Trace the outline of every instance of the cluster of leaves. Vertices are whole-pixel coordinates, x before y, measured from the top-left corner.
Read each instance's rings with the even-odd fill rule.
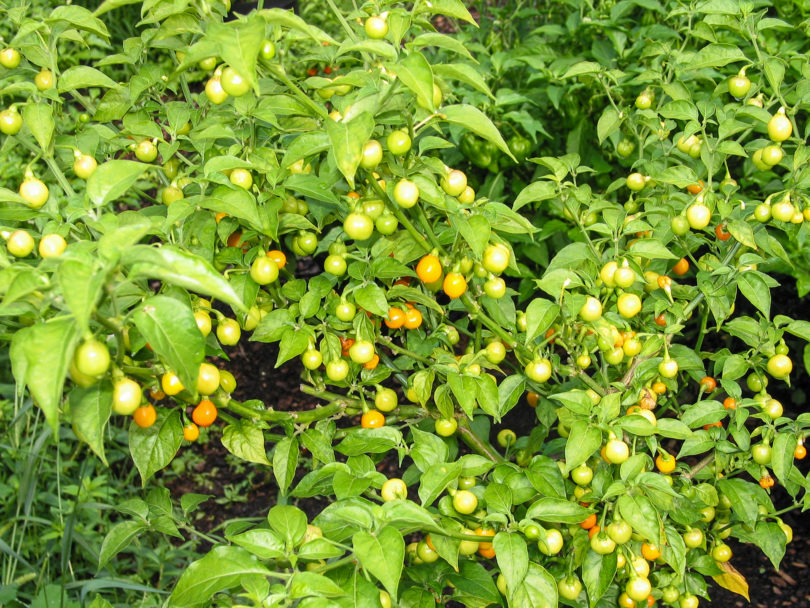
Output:
[[[226,22],[224,4],[158,1],[142,5],[139,33],[102,58],[78,62],[63,50],[70,42],[103,49],[110,34],[98,16],[120,8],[113,0],[95,10],[62,5],[41,20],[18,8],[7,13],[16,31],[0,54],[0,95],[11,100],[0,116],[3,146],[24,159],[5,174],[0,199],[6,250],[2,253],[0,318],[17,386],[26,388],[56,438],[64,424],[106,464],[108,430],[127,422],[130,453],[144,484],[174,459],[184,442],[219,439],[237,458],[272,470],[281,499],[263,525],[230,524],[221,545],[184,571],[167,602],[173,607],[235,601],[216,594],[239,589],[241,606],[433,606],[451,599],[468,606],[649,606],[659,601],[691,608],[707,595],[706,576],[744,594],[745,580],[729,566],[728,536],[757,545],[778,565],[792,533],[775,510],[768,491],[778,480],[799,508],[807,506],[807,480],[798,469],[810,417],[789,418],[768,391],[768,379],[788,383],[793,366],[785,336],[810,342],[810,322],[772,314],[770,267],[802,276],[810,210],[804,191],[809,153],[801,136],[806,111],[807,51],[799,29],[766,11],[718,0],[691,7],[552,3],[547,15],[523,8],[517,25],[476,33],[471,15],[459,0],[371,4],[342,11],[329,2],[331,31],[283,10],[259,10]],[[270,395],[237,402],[233,375],[221,367],[245,330],[253,341],[278,343],[277,367],[299,357],[304,366],[302,390],[326,402],[307,412],[275,411]],[[152,493],[145,502],[130,502],[98,553],[101,568],[146,530],[177,536],[179,518],[164,494]],[[518,407],[532,420],[491,440],[492,428]],[[331,499],[311,520],[288,500]],[[377,466],[391,456],[402,465],[401,477],[386,479]],[[461,30],[457,37],[435,31],[435,17]]]

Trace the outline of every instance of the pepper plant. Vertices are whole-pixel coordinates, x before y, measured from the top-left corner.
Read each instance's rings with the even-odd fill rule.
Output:
[[[109,0],[94,11],[66,4],[42,16],[9,8],[5,49],[0,52],[3,148],[24,160],[3,173],[2,325],[19,394],[29,393],[55,438],[83,442],[104,463],[110,428],[127,427],[132,460],[145,486],[191,442],[217,441],[248,464],[271,469],[279,495],[262,523],[233,522],[209,553],[191,562],[171,588],[166,606],[471,606],[696,606],[708,596],[707,577],[745,596],[747,585],[733,564],[728,538],[755,544],[778,566],[793,532],[779,517],[784,509],[806,508],[807,479],[797,466],[810,417],[790,417],[774,394],[797,375],[790,347],[810,340],[810,321],[775,313],[773,269],[807,274],[793,264],[808,247],[806,36],[773,10],[724,1],[663,5],[551,3],[547,14],[521,13],[535,29],[505,36],[511,47],[476,39],[475,20],[460,0],[367,3],[343,8],[328,0],[329,25],[270,8],[226,20],[228,6],[214,1],[143,3],[138,33],[110,51],[104,17],[123,3]],[[277,411],[272,394],[237,400],[229,355],[242,340],[277,343],[276,361],[253,361],[250,373],[301,365],[301,391],[323,402],[311,411]],[[144,531],[164,532],[172,511],[161,494],[160,507],[128,504],[99,551],[99,572],[115,572],[116,557],[135,550]],[[791,500],[778,511],[769,494],[778,483]],[[95,49],[83,63],[70,54],[73,44]],[[509,188],[495,183],[505,171],[517,176]],[[458,35],[436,31],[437,15]]]

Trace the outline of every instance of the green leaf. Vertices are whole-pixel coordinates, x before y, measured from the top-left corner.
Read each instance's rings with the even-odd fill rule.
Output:
[[[783,61],[776,57],[769,57],[765,59],[764,70],[765,75],[768,80],[771,87],[774,92],[778,93],[784,78],[785,68]]]
[[[420,528],[429,530],[435,528],[436,524],[431,515],[426,509],[406,499],[385,502],[382,506],[383,519],[388,522],[394,524],[398,524],[398,527],[409,526],[416,526]]]
[[[754,544],[760,548],[774,565],[774,568],[778,570],[785,553],[787,539],[784,533],[776,522],[759,521],[756,525],[754,532],[747,532],[743,529],[735,530],[734,535],[744,542]]]
[[[778,433],[773,443],[772,458],[772,467],[775,474],[780,481],[784,484],[787,480],[792,467],[797,441],[796,436],[790,433]]]
[[[79,440],[84,441],[102,461],[105,465],[108,465],[105,454],[104,441],[104,431],[111,414],[112,404],[112,386],[108,383],[97,383],[88,388],[75,387],[71,392],[69,397],[70,409],[70,418],[74,432]]]
[[[298,461],[299,447],[297,438],[285,437],[276,444],[273,455],[273,472],[281,492],[285,494],[294,478]]]
[[[164,468],[171,462],[181,445],[183,434],[182,424],[179,409],[172,409],[158,408],[156,423],[147,428],[142,428],[133,421],[130,425],[129,434],[129,446],[133,461],[141,476],[143,486],[158,471]]]
[[[770,311],[771,299],[770,290],[767,284],[758,271],[749,270],[749,271],[738,273],[736,277],[737,284],[741,292],[757,309],[761,311],[766,318],[770,318]]]
[[[588,422],[580,420],[574,423],[571,427],[569,436],[566,441],[566,446],[565,450],[567,471],[569,471],[588,460],[592,454],[598,450],[602,443],[602,433],[600,429],[589,425]]]
[[[389,307],[384,290],[375,283],[369,283],[354,292],[355,301],[357,305],[375,315],[386,316],[388,312]]]
[[[622,117],[617,110],[611,106],[607,106],[600,117],[597,124],[597,134],[600,145],[611,135],[620,128],[622,121]]]
[[[339,201],[333,189],[324,181],[318,177],[310,174],[293,174],[284,181],[286,187],[301,194],[312,198],[316,200],[337,205]]]
[[[563,79],[578,76],[592,74],[597,74],[603,70],[602,66],[598,63],[586,61],[581,61],[570,66],[562,77]]]
[[[65,259],[60,265],[55,275],[60,286],[62,295],[76,322],[82,333],[86,333],[89,329],[89,320],[101,293],[105,278],[105,273],[97,270],[80,258]]]
[[[461,560],[458,573],[452,572],[448,573],[448,581],[452,583],[456,590],[453,598],[464,602],[466,606],[482,607],[501,603],[503,600],[495,585],[494,579],[490,572],[483,567],[480,562],[468,560]]]
[[[573,413],[584,415],[588,415],[593,408],[593,404],[590,398],[586,392],[582,390],[573,390],[571,391],[549,395],[550,398],[560,402]]]
[[[397,52],[393,45],[383,40],[366,39],[362,39],[357,41],[349,40],[344,41],[338,49],[337,54],[339,56],[354,52],[363,53],[367,53],[381,57],[385,59],[393,61],[397,58]]]
[[[663,117],[675,120],[690,121],[698,121],[698,115],[697,109],[694,104],[686,100],[675,100],[667,103],[662,106],[659,112]]]
[[[261,210],[258,206],[255,197],[248,191],[241,189],[230,188],[226,186],[217,186],[209,196],[201,197],[189,197],[189,201],[203,208],[218,212],[223,212],[232,217],[246,222],[250,227],[263,234],[276,238],[277,222],[273,224],[268,217],[269,204],[265,204]]]
[[[483,374],[473,379],[476,386],[476,392],[478,403],[482,410],[490,416],[497,417],[499,405],[499,396],[496,382],[493,377]]]
[[[617,504],[619,512],[624,519],[632,524],[636,531],[649,541],[657,544],[661,544],[661,527],[658,517],[657,512],[651,502],[645,496],[637,495],[628,495],[626,494],[619,497]]]
[[[405,45],[409,47],[420,48],[429,46],[433,46],[451,51],[457,54],[461,55],[474,62],[478,63],[463,43],[454,37],[436,32],[427,32],[419,35]]]
[[[133,322],[154,351],[178,376],[182,384],[194,394],[200,366],[203,361],[205,353],[205,338],[198,329],[194,316],[189,305],[167,296],[153,296],[138,307],[132,316]]]
[[[374,128],[374,118],[367,112],[362,112],[348,122],[329,120],[325,122],[326,130],[331,143],[331,152],[334,156],[338,168],[344,176],[351,187],[354,188],[354,177],[362,157],[364,145],[370,138]]]
[[[534,562],[529,562],[525,578],[511,594],[510,606],[530,606],[534,608],[552,608],[558,606],[558,590],[555,578],[542,566]]]
[[[328,150],[330,146],[330,137],[324,131],[315,131],[301,134],[286,145],[284,156],[279,166],[288,167],[294,163],[308,156],[313,156]]]
[[[46,154],[49,153],[53,138],[55,125],[53,114],[52,106],[46,103],[28,103],[23,107],[22,116],[25,123],[31,131],[41,148]]]
[[[523,581],[528,571],[529,560],[526,540],[520,533],[497,532],[493,540],[493,547],[496,553],[496,559],[499,567],[506,580],[508,590],[516,590]],[[514,603],[510,598],[510,606]],[[514,598],[514,592],[510,594]]]
[[[594,608],[605,593],[612,582],[616,572],[617,559],[616,552],[611,553],[603,556],[593,551],[587,551],[584,560],[582,567],[582,577],[587,593],[590,608]]]
[[[495,98],[483,77],[476,68],[468,64],[458,63],[452,64],[438,64],[433,66],[433,71],[435,75],[448,80],[456,80],[468,85],[495,100]]]
[[[449,454],[447,443],[434,433],[425,432],[413,426],[412,431],[413,437],[413,442],[410,455],[419,470],[424,472],[434,463],[447,461]]]
[[[452,463],[436,463],[431,466],[425,471],[420,480],[420,486],[418,491],[418,495],[423,506],[432,504],[451,482],[457,479],[460,474],[462,466],[460,462],[457,461]]]
[[[398,429],[391,427],[384,427],[373,429],[356,429],[349,432],[345,438],[337,445],[335,449],[342,454],[349,456],[374,453],[384,453],[389,451],[399,444],[402,440],[402,434]]]
[[[241,76],[246,79],[254,90],[258,91],[255,69],[257,60],[265,35],[265,24],[260,16],[254,13],[249,18],[223,23],[212,21],[207,22],[206,40],[214,42],[218,47],[219,51],[218,56]]]
[[[232,423],[224,428],[221,441],[224,447],[230,452],[239,458],[246,461],[270,466],[264,446],[264,436],[262,430],[246,419]]]
[[[692,432],[688,426],[679,420],[672,418],[662,418],[657,421],[656,433],[664,437],[672,438],[681,440],[686,439],[692,435]]]
[[[513,211],[517,211],[528,203],[547,200],[555,197],[557,193],[557,186],[553,183],[549,181],[536,181],[525,187],[517,196],[512,207]]]
[[[422,5],[433,14],[439,14],[464,20],[476,27],[478,27],[477,23],[461,0],[433,0],[428,4]]]
[[[497,417],[501,418],[515,406],[525,391],[526,384],[525,377],[521,374],[515,374],[507,377],[497,385],[498,395],[498,402]]]
[[[531,464],[526,470],[526,476],[533,487],[540,493],[546,496],[554,498],[565,498],[566,494],[565,487],[565,483],[560,470],[556,462],[547,456],[539,455],[533,459]]]
[[[309,36],[315,41],[320,43],[327,42],[333,46],[337,46],[337,42],[333,38],[323,31],[318,28],[308,24],[300,17],[291,11],[278,8],[274,8],[255,12],[259,15],[269,24],[279,25],[287,29],[292,29],[297,30]]]
[[[149,167],[146,163],[124,160],[112,160],[99,165],[87,181],[86,194],[89,200],[96,206],[102,206],[123,196]]]
[[[299,598],[308,597],[314,595],[325,597],[337,597],[345,595],[347,593],[330,579],[323,575],[307,571],[297,571],[293,576],[289,584],[289,594],[290,598]]]
[[[654,239],[641,239],[634,242],[629,249],[629,253],[633,255],[649,259],[677,259],[678,256],[674,254],[658,240]]]
[[[386,64],[386,69],[395,74],[400,81],[416,95],[418,103],[432,112],[435,108],[433,101],[433,88],[434,84],[432,68],[422,53],[414,51],[395,64]]]
[[[292,327],[288,327],[284,329],[279,345],[279,351],[275,365],[276,368],[280,367],[283,363],[303,353],[308,349],[313,337],[312,330],[307,326],[301,329],[297,329]]]
[[[27,386],[34,402],[42,411],[55,436],[58,437],[59,411],[65,379],[78,335],[76,323],[72,319],[63,317],[17,330],[13,336],[9,350],[13,375],[19,387]]]
[[[269,510],[267,517],[268,522],[272,529],[281,535],[287,544],[297,545],[305,536],[307,529],[307,516],[302,510],[294,506],[288,505],[276,505]]]
[[[506,155],[516,163],[519,162],[514,157],[511,151],[498,130],[489,118],[482,112],[472,105],[462,104],[455,105],[443,106],[441,112],[447,122],[461,126],[471,131],[482,138],[494,144]]]
[[[216,593],[236,587],[249,577],[267,577],[272,573],[257,561],[249,552],[242,548],[230,546],[218,546],[202,558],[189,565],[182,573],[168,601],[169,608],[186,608],[208,603]]]
[[[360,531],[355,534],[352,540],[354,551],[362,567],[369,573],[381,582],[392,598],[396,598],[398,594],[398,587],[402,572],[405,553],[405,543],[401,533],[394,526],[386,525],[375,536],[365,531]]]
[[[286,554],[285,550],[284,543],[274,531],[267,529],[253,529],[228,537],[229,541],[247,550],[261,559],[267,560],[284,558]]]
[[[47,24],[55,24],[62,20],[75,28],[93,33],[103,38],[109,38],[108,30],[103,21],[94,16],[87,8],[76,5],[61,5],[52,10],[46,20]],[[120,2],[123,0],[116,0]]]
[[[158,279],[167,283],[182,287],[198,293],[216,298],[228,304],[236,311],[248,312],[228,281],[205,260],[169,245],[165,245],[158,248],[146,245],[136,245],[125,250],[122,255],[122,263],[129,268],[129,279],[145,278]]]
[[[140,535],[147,526],[147,522],[136,520],[130,520],[121,522],[113,526],[106,535],[99,550],[98,565],[99,571],[113,558],[132,544],[133,539]]]
[[[468,417],[472,417],[476,403],[476,394],[477,388],[474,380],[472,377],[454,372],[447,372],[447,383],[462,409]]]
[[[71,67],[64,71],[60,76],[58,82],[58,91],[63,92],[93,87],[113,88],[119,85],[102,72],[92,67],[80,65]]]
[[[484,495],[485,502],[489,513],[501,513],[506,514],[510,513],[513,505],[512,491],[508,485],[496,482],[492,482],[487,485]]]
[[[589,516],[590,511],[576,503],[574,503],[562,498],[544,497],[534,502],[528,510],[525,517],[531,519],[553,523],[577,524],[581,522]]]
[[[526,309],[526,317],[527,327],[525,344],[528,345],[538,336],[545,333],[553,324],[560,312],[560,306],[549,300],[541,298],[534,298],[529,304]]]
[[[749,60],[739,47],[731,44],[721,44],[709,44],[693,55],[688,56],[688,61],[683,62],[683,68],[690,70],[696,70],[708,67],[721,67],[736,61],[748,62]]]
[[[460,214],[455,214],[449,217],[453,225],[458,231],[470,247],[477,257],[482,255],[489,241],[491,233],[490,222],[483,215],[475,215],[467,216]]]
[[[744,245],[753,249],[757,249],[753,230],[750,224],[744,220],[732,219],[726,225],[729,232],[735,240],[739,241]]]

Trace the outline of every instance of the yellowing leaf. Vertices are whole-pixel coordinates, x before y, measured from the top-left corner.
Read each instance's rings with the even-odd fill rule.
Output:
[[[736,570],[733,566],[728,563],[718,563],[718,565],[726,573],[712,577],[717,584],[724,588],[745,598],[750,602],[749,591],[749,586],[744,576]]]

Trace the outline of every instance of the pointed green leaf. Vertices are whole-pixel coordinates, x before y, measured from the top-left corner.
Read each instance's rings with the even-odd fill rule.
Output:
[[[285,494],[294,478],[298,461],[299,448],[297,439],[287,437],[277,442],[273,455],[273,472],[281,492]]]
[[[270,466],[265,449],[263,431],[248,420],[242,420],[228,425],[223,431],[222,444],[227,450],[239,458],[246,461]]]
[[[63,317],[45,323],[41,323],[17,330],[12,339],[10,349],[10,356],[13,374],[19,387],[27,386],[35,404],[41,408],[55,436],[58,436],[59,411],[65,379],[78,335],[76,323],[70,318]]]
[[[140,305],[132,316],[133,322],[157,355],[176,373],[185,387],[194,392],[199,372],[200,365],[203,361],[205,353],[205,339],[198,328],[193,314],[189,305],[167,296],[153,296]]]
[[[111,414],[112,406],[112,386],[106,382],[100,382],[86,388],[76,387],[71,391],[69,400],[70,406],[70,418],[74,432],[78,438],[88,444],[95,454],[107,465],[104,446],[104,431]]]
[[[381,528],[376,537],[367,531],[360,531],[355,534],[352,540],[354,551],[362,567],[374,577],[381,582],[392,598],[396,598],[398,594],[398,588],[403,566],[405,551],[405,544],[401,533],[391,525]]]
[[[130,425],[129,434],[130,451],[134,462],[141,475],[143,487],[155,473],[168,465],[176,454],[181,444],[183,435],[182,423],[180,419],[180,413],[178,409],[165,410],[165,408],[158,408],[157,420],[153,425],[147,428],[142,428],[133,421]]]
[[[52,143],[55,125],[53,115],[53,111],[51,105],[44,103],[29,103],[24,106],[22,113],[23,120],[34,136],[43,151],[47,154],[49,151]]]
[[[431,67],[424,55],[419,52],[412,52],[396,64],[386,64],[386,69],[395,74],[400,81],[416,95],[419,105],[434,112],[433,93],[434,80]]]
[[[194,562],[184,570],[168,601],[169,608],[184,608],[207,604],[215,594],[238,586],[248,577],[264,578],[272,573],[247,551],[239,547],[227,546],[220,546],[215,548],[203,558]]]
[[[326,130],[331,143],[331,152],[335,158],[337,166],[351,187],[354,188],[354,177],[362,157],[364,145],[371,136],[374,126],[374,119],[370,114],[363,112],[348,122],[341,121],[337,122],[332,120],[326,121]]]
[[[204,259],[168,245],[157,247],[145,245],[136,245],[125,250],[122,255],[122,263],[129,268],[130,279],[143,278],[158,279],[168,283],[185,288],[198,293],[216,298],[228,304],[236,311],[247,312],[246,308],[228,281]]]
[[[124,195],[129,189],[150,166],[146,163],[124,160],[112,160],[99,165],[87,181],[86,193],[90,201],[96,206],[101,206],[113,201]]]
[[[448,122],[459,125],[468,129],[482,138],[496,145],[499,149],[516,163],[519,162],[515,158],[499,131],[488,117],[482,112],[473,106],[465,104],[443,106],[440,111]]]
[[[92,67],[80,65],[69,68],[60,75],[58,82],[58,90],[62,92],[94,87],[112,88],[118,86],[117,83],[102,72]]]

